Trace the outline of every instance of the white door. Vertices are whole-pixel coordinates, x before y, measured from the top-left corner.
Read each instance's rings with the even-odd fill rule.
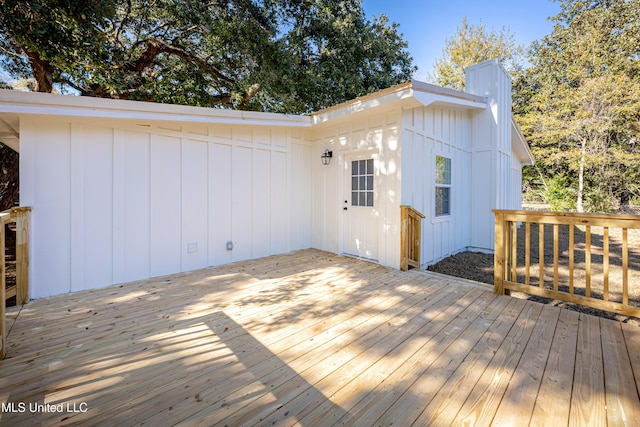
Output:
[[[379,213],[376,206],[377,201],[375,163],[373,157],[369,156],[351,156],[345,158],[345,180],[343,206],[343,250],[346,254],[369,260],[378,261],[378,255]]]

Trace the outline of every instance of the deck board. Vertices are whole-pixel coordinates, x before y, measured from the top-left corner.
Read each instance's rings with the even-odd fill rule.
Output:
[[[315,250],[303,251],[35,301],[8,314],[13,323],[7,345],[8,358],[0,362],[0,400],[6,407],[0,418],[1,425],[279,425],[283,426],[360,425],[575,425],[640,425],[640,328],[510,297],[495,295],[489,287],[441,275],[417,271],[401,272],[362,261]],[[12,412],[7,404],[86,404],[86,412]]]
[[[543,427],[549,424],[549,419],[553,418],[561,425],[567,425],[569,419],[570,407],[573,384],[573,375],[575,364],[575,358],[577,342],[577,333],[579,321],[579,313],[567,310],[560,310],[558,321],[554,332],[554,336],[545,370],[538,393],[529,426]]]
[[[640,402],[633,376],[633,372],[625,346],[624,339],[620,323],[606,319],[600,319],[602,336],[603,359],[609,362],[604,364],[604,369],[607,409],[607,420],[609,425],[628,425],[631,420],[640,420]]]
[[[600,336],[600,323],[598,318],[581,314],[579,318],[579,324],[577,340],[576,365],[574,371],[574,384],[571,402],[570,425],[606,425],[605,398],[605,392],[603,368],[602,348]]]
[[[504,392],[510,382],[534,327],[542,310],[542,305],[525,304],[521,312],[485,370],[478,380],[474,388],[455,418],[452,424],[461,425],[490,425],[493,418],[503,398]]]
[[[486,369],[519,314],[524,306],[522,301],[508,298],[499,298],[491,307],[487,321],[487,329],[483,334],[479,334],[471,343],[473,346],[469,352],[458,355],[463,357],[462,361],[421,414],[418,420],[421,425],[451,425],[482,374]],[[427,381],[429,377],[425,377],[421,381]],[[445,354],[440,357],[452,357]]]

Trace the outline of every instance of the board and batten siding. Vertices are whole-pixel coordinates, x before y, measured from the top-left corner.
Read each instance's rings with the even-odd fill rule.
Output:
[[[21,119],[21,204],[35,206],[32,215],[32,297],[36,298],[104,286],[311,247],[311,180],[308,173],[312,147],[302,138],[301,131],[282,127],[169,123],[138,123],[123,120],[79,119],[56,120],[31,116]],[[234,242],[234,250],[227,250],[227,241]]]
[[[373,158],[375,165],[374,185],[375,189],[374,210],[378,220],[378,263],[398,269],[400,265],[400,165],[401,161],[400,132],[401,111],[395,108],[388,110],[378,111],[333,122],[328,126],[315,130],[312,136],[313,142],[312,167],[313,205],[312,221],[313,225],[312,247],[336,253],[344,253],[344,198],[350,199],[350,191],[345,177],[349,170],[348,157],[360,155]],[[327,149],[334,153],[330,165],[322,165],[320,156]]]
[[[521,173],[512,169],[514,154],[512,147],[512,92],[511,77],[497,60],[491,60],[466,68],[466,89],[469,93],[487,97],[488,109],[473,113],[471,126],[472,144],[471,170],[473,178],[471,182],[471,237],[470,250],[493,250],[494,241],[493,218],[492,209],[514,209],[519,208],[521,197],[514,186],[521,182]],[[520,177],[514,177],[515,173]]]
[[[471,180],[470,163],[470,115],[469,111],[431,107],[421,107],[403,111],[402,151],[402,204],[411,206],[426,216],[422,221],[421,265],[427,266],[436,262],[445,257],[465,249],[470,243],[470,184]],[[451,215],[435,216],[435,192],[436,178],[435,170],[436,156],[443,156],[451,159]]]

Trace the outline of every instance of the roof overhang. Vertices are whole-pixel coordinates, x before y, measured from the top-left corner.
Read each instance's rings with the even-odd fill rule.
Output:
[[[513,115],[512,114],[511,121],[511,143],[512,149],[523,166],[530,166],[534,165],[535,161],[534,157],[520,129],[517,124]]]
[[[369,95],[363,96],[311,114],[313,125],[320,125],[344,117],[351,117],[355,114],[366,112],[387,107],[395,107],[399,106],[403,109],[409,109],[419,107],[440,106],[465,110],[481,110],[487,108],[487,99],[484,97],[440,87],[415,80],[411,80],[393,87],[379,91]]]
[[[244,111],[135,101],[61,95],[5,90],[0,90],[0,113],[23,114],[96,118],[110,118],[154,121],[158,120],[203,123],[213,123],[305,127],[311,127],[309,116]]]
[[[17,152],[19,151],[19,118],[17,114],[10,114],[8,115],[0,114],[0,142]]]
[[[411,80],[393,87],[351,100],[309,115],[293,115],[232,110],[121,100],[37,93],[6,90],[0,90],[0,141],[17,150],[19,146],[19,116],[28,115],[59,117],[72,117],[145,121],[160,121],[236,125],[271,126],[308,128],[322,125],[341,118],[354,118],[361,114],[369,114],[373,111],[386,108],[394,108],[409,109],[419,107],[439,106],[464,110],[482,110],[487,108],[487,98],[441,87],[415,80]]]
[[[0,90],[0,141],[17,150],[19,135],[19,116],[24,115],[32,115],[58,117],[75,117],[105,119],[117,119],[143,121],[162,121],[196,123],[236,125],[298,127],[307,128],[311,126],[310,116],[255,112],[176,105],[147,102],[108,99],[6,90]]]

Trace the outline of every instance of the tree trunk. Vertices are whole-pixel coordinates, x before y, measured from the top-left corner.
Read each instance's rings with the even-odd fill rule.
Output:
[[[38,92],[42,92],[51,93],[53,88],[53,78],[52,67],[50,63],[41,59],[38,53],[27,51],[29,50],[24,49],[25,53],[29,60],[35,81],[35,90]]]
[[[583,200],[584,196],[584,166],[586,154],[586,141],[582,139],[581,146],[581,153],[579,163],[578,187],[576,208],[577,212],[584,212]]]
[[[19,198],[19,154],[7,146],[0,143],[0,211],[12,208],[17,205]]]
[[[628,190],[623,190],[620,194],[619,198],[620,210],[624,212],[630,212],[630,202],[631,194]]]

